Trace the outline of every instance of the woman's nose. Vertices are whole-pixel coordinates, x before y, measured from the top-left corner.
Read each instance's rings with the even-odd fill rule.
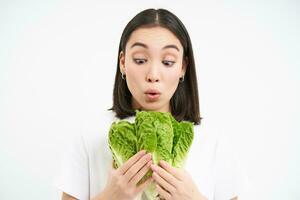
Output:
[[[148,82],[158,82],[159,80],[159,75],[158,70],[155,70],[151,69],[149,73],[148,73],[146,78]]]
[[[155,76],[148,76],[147,79],[148,82],[158,82],[159,80],[159,78]]]

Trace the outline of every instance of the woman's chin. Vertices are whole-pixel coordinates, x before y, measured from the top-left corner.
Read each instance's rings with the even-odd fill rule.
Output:
[[[159,103],[155,103],[151,102],[153,103],[147,103],[147,104],[142,106],[141,109],[147,111],[152,111],[165,112],[169,112],[169,110],[165,108],[160,104]]]

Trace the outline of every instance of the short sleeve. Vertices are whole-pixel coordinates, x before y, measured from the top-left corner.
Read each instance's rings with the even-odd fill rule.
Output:
[[[78,199],[83,200],[89,200],[89,173],[88,156],[83,138],[81,134],[76,134],[72,140],[65,145],[67,145],[66,149],[63,153],[60,170],[57,177],[53,182],[53,186],[62,191]]]
[[[221,134],[218,139],[216,149],[215,172],[215,183],[214,196],[214,200],[229,200],[237,196],[240,196],[240,189],[242,182],[241,172],[241,168],[240,163],[238,159],[237,149],[234,149],[232,145],[227,138],[226,138]]]

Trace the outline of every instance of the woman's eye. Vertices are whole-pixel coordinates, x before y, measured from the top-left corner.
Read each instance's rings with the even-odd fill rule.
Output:
[[[167,66],[171,66],[176,62],[172,61],[169,61],[166,60],[162,61],[163,64]]]
[[[136,64],[140,65],[145,63],[146,61],[147,63],[147,59],[133,59]],[[163,64],[167,66],[171,66],[176,62],[172,61],[165,60],[161,62],[163,63]]]
[[[136,64],[140,65],[146,62],[148,60],[144,59],[133,59]]]

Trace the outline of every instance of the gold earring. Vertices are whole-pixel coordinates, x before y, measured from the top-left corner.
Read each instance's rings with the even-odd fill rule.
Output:
[[[184,75],[182,77],[181,76],[179,80],[181,83],[184,82]]]

